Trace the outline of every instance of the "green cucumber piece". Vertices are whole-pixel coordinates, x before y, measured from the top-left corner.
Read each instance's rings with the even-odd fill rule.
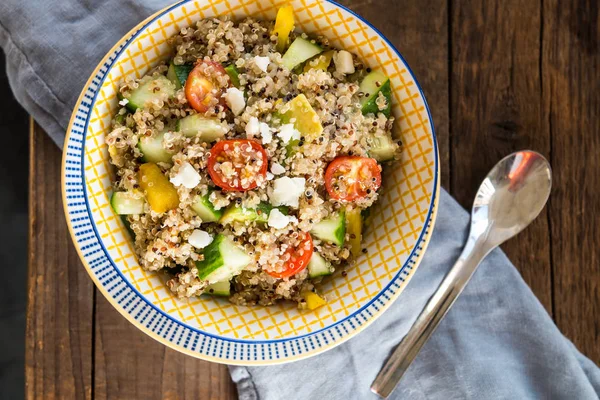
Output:
[[[124,126],[126,118],[126,114],[117,114],[114,119],[115,123],[117,123]]]
[[[389,118],[391,114],[391,91],[390,80],[386,75],[379,71],[375,70],[365,76],[360,85],[358,90],[364,94],[360,102],[362,107],[361,112],[365,115],[372,113],[376,115],[381,112],[387,117]],[[385,110],[379,110],[376,102],[380,92],[385,96],[387,103]]]
[[[345,239],[346,227],[345,212],[343,210],[336,214],[315,224],[310,232],[314,236],[325,241],[330,242],[339,246],[343,246]]]
[[[307,268],[308,268],[309,276],[311,278],[313,278],[330,275],[333,273],[333,268],[330,262],[326,261],[318,252],[313,252]]]
[[[167,151],[163,146],[164,132],[148,137],[145,136],[140,139],[138,143],[138,148],[143,155],[142,162],[151,162],[155,163],[159,162],[170,163],[172,158],[173,154]]]
[[[398,146],[391,138],[389,135],[370,135],[367,139],[368,148],[368,152],[369,156],[375,159],[380,162],[384,162],[386,161],[393,160]]]
[[[212,295],[217,296],[223,296],[228,297],[231,293],[231,285],[229,280],[222,281],[216,282],[207,286],[203,293],[204,294]]]
[[[282,63],[288,70],[292,71],[295,67],[323,51],[321,47],[301,37],[297,37],[282,57]]]
[[[222,234],[218,234],[213,241],[203,250],[204,260],[196,262],[199,279],[208,281],[209,284],[227,280],[240,273],[253,259],[248,255],[231,240]]]
[[[126,215],[120,215],[121,220],[126,228],[127,231],[133,239],[135,238],[135,234],[132,228],[131,229],[131,224]]]
[[[197,196],[191,206],[194,211],[202,220],[202,222],[217,222],[221,218],[223,214],[223,210],[216,210],[213,205],[209,200],[209,194],[202,196]]]
[[[114,192],[111,197],[110,203],[113,209],[117,214],[122,215],[127,215],[142,214],[144,211],[144,207],[145,199],[141,196],[137,194],[130,192]]]
[[[168,97],[172,97],[175,93],[175,86],[166,76],[159,76],[142,84],[131,92],[128,96],[122,96],[129,101],[126,106],[130,110],[135,112],[138,108],[142,108],[150,101],[164,97],[165,93]]]
[[[217,119],[213,118],[206,118],[199,114],[193,114],[177,121],[176,130],[188,137],[194,137],[199,136],[202,141],[207,142],[211,142],[224,137],[225,134],[228,130],[226,126]]]
[[[195,66],[192,64],[175,65],[171,60],[167,74],[168,79],[175,84],[176,89],[180,89],[184,86],[188,76],[191,71]]]
[[[267,223],[270,213],[273,208],[277,208],[282,214],[287,215],[289,211],[288,207],[282,206],[275,207],[270,204],[265,202],[262,202],[257,205],[256,209],[245,208],[234,205],[228,207],[223,214],[219,222],[224,225],[226,224],[230,224],[235,221],[242,222],[251,222],[255,221],[261,223]]]
[[[230,64],[224,68],[230,79],[233,85],[237,88],[241,87],[240,86],[239,73],[235,65],[234,64]]]

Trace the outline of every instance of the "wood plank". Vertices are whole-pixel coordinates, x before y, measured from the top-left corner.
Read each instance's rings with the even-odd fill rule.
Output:
[[[26,336],[26,399],[91,399],[92,381],[92,332],[93,284],[80,262],[71,241],[65,221],[61,199],[60,180],[61,152],[39,126],[31,124],[30,139],[29,224],[28,300],[26,314],[27,321]]]
[[[475,194],[483,178],[498,160],[516,150],[531,149],[548,156],[550,152],[550,133],[544,128],[542,104],[542,88],[540,76],[541,10],[541,1],[520,0],[500,1],[453,1],[451,29],[452,62],[451,93],[451,145],[452,193],[463,206],[470,209]],[[536,221],[515,239],[508,242],[503,248],[548,311],[552,314],[552,295],[548,213],[547,208]]]
[[[388,38],[403,55],[422,87],[431,111],[439,146],[440,164],[442,179],[441,183],[445,188],[449,188],[450,177],[449,150],[448,47],[448,27],[447,0],[403,1],[383,0],[346,0],[340,2],[347,6],[370,22]]]
[[[544,1],[543,71],[544,75],[543,93],[546,128],[552,133],[552,149],[551,156],[554,178],[554,187],[550,205],[550,220],[552,239],[552,254],[554,271],[555,321],[563,333],[572,340],[579,349],[596,363],[600,363],[600,241],[600,202],[597,195],[600,190],[600,164],[597,159],[600,152],[600,127],[597,122],[600,111],[600,78],[600,30],[599,26],[600,12],[598,2],[590,1],[563,2],[556,0]]]
[[[184,399],[231,400],[238,398],[226,366],[199,360],[170,349],[151,338],[135,327],[117,312],[109,302],[98,291],[96,307],[96,345],[94,395],[95,399]]]

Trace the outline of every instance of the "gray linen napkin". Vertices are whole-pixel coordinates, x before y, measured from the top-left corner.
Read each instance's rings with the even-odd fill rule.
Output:
[[[600,392],[600,370],[565,339],[507,258],[499,251],[495,251],[487,259],[405,376],[393,398],[427,399],[597,399]],[[85,82],[98,62],[117,40],[138,22],[155,11],[169,4],[171,0],[118,0],[92,1],[62,0],[3,0],[0,4],[0,44],[6,53],[9,78],[16,97],[60,146],[74,104]],[[405,333],[458,255],[466,234],[468,215],[446,192],[442,192],[437,223],[428,251],[415,276],[395,304],[367,329],[348,342],[324,354],[291,364],[268,367],[230,367],[232,378],[236,381],[241,399],[366,399],[375,397],[369,391],[370,384],[386,358]]]

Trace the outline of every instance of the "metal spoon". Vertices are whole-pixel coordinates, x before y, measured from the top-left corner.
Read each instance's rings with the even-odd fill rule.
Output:
[[[481,185],[475,198],[472,210],[470,233],[463,251],[458,260],[446,276],[402,341],[382,368],[371,386],[371,391],[386,399],[394,389],[420,350],[437,327],[456,299],[462,291],[481,262],[493,249],[520,232],[538,216],[548,199],[552,186],[551,168],[547,160],[541,155],[532,151],[520,151],[507,156],[495,165]]]

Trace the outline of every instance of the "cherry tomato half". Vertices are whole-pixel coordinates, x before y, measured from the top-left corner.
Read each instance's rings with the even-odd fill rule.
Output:
[[[363,198],[372,192],[377,191],[381,184],[381,169],[375,159],[355,156],[342,156],[334,159],[328,166],[325,173],[325,185],[330,197],[337,200],[347,201],[351,201]]]
[[[208,172],[211,178],[216,185],[227,191],[247,191],[255,188],[266,179],[268,160],[267,153],[260,143],[254,140],[242,139],[234,139],[232,140],[223,140],[216,143],[211,149],[207,163]]]
[[[220,76],[228,76],[224,68],[220,63],[209,61],[200,61],[191,71],[185,83],[185,95],[192,108],[201,113],[205,112],[212,106],[216,104],[224,104],[222,97],[222,91],[217,79]]]
[[[289,254],[289,260],[285,263],[283,272],[267,272],[270,276],[281,279],[292,276],[304,270],[308,265],[313,253],[313,243],[310,234],[304,232],[300,232],[300,243],[298,247],[294,248],[288,248],[285,253],[285,255]]]

